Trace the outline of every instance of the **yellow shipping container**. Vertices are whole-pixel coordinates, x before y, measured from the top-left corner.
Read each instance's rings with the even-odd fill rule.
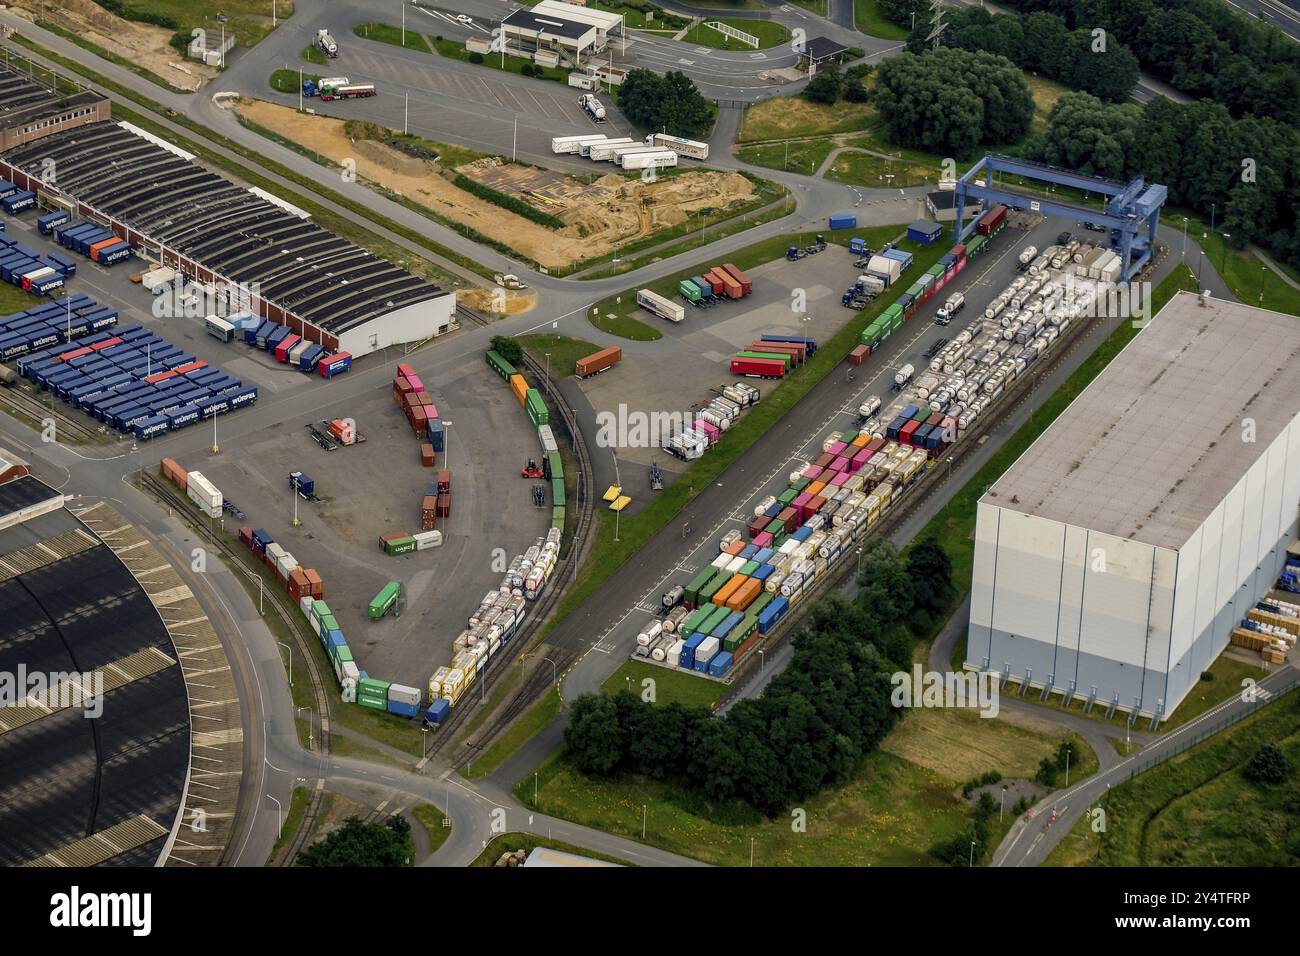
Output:
[[[429,697],[431,701],[443,696],[442,689],[443,682],[445,681],[450,673],[451,668],[444,666],[438,668],[430,678],[428,683]]]

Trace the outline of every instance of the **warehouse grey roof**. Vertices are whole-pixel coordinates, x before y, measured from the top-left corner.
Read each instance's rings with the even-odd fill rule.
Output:
[[[11,129],[73,109],[98,103],[104,99],[103,95],[87,90],[80,90],[70,93],[57,93],[48,86],[6,64],[0,64],[0,126]]]
[[[506,16],[502,22],[518,29],[530,30],[547,35],[574,40],[579,40],[596,29],[591,24],[561,19],[553,15],[541,16],[529,10],[517,9]]]
[[[805,48],[802,52],[812,61],[819,61],[840,54],[849,48],[843,44],[825,37],[818,36],[807,40]]]
[[[1207,297],[1202,305],[1195,293],[1178,293],[984,495],[984,503],[1170,549],[1180,549],[1278,435],[1300,414],[1300,320],[1291,316]],[[1253,441],[1246,441],[1243,422],[1253,422]]]
[[[37,175],[46,159],[57,163],[58,189],[235,283],[257,284],[259,295],[320,328],[337,335],[391,311],[445,294],[436,286],[335,235],[199,165],[170,152],[114,122],[100,122],[61,132],[7,151],[3,157],[12,165]]]

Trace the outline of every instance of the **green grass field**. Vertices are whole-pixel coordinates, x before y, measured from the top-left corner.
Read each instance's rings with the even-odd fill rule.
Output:
[[[534,359],[544,368],[548,366],[547,353],[550,355],[549,364],[550,375],[554,380],[574,374],[576,361],[600,350],[599,346],[587,341],[560,335],[533,334],[522,337],[519,341]]]
[[[476,752],[474,759],[466,766],[461,767],[460,774],[468,779],[475,779],[491,775],[524,744],[561,713],[562,701],[557,691],[547,693],[519,718],[512,722],[506,731],[497,738],[495,742],[480,752]]]
[[[288,94],[297,94],[301,87],[299,82],[304,83],[310,80],[314,83],[319,83],[321,75],[304,71],[300,73],[298,70],[286,69],[277,69],[271,73],[268,82],[269,87],[278,92]],[[286,144],[292,142],[281,137],[282,142]]]
[[[876,117],[874,109],[867,104],[855,104],[842,101],[832,105],[816,104],[798,96],[768,98],[757,103],[747,109],[736,143],[742,144],[798,137],[804,137],[860,131],[868,128]]]
[[[825,179],[878,188],[902,188],[922,185],[928,182],[937,182],[939,175],[938,166],[928,167],[904,160],[893,160],[867,153],[845,151],[837,155],[832,165],[826,170]]]
[[[407,28],[404,34],[400,26],[372,22],[359,24],[353,27],[353,32],[357,37],[424,52],[430,52],[429,42],[418,30]]]
[[[854,0],[854,25],[861,32],[878,38],[894,40],[905,40],[909,34],[909,30],[888,20],[880,13],[875,0]]]
[[[328,61],[327,57],[315,43],[306,45],[299,55],[302,60],[315,65],[325,65]]]
[[[592,312],[588,317],[593,326],[609,334],[636,341],[653,341],[663,337],[661,331],[631,316]]]
[[[646,13],[636,7],[616,2],[592,2],[586,5],[593,9],[620,14],[624,17],[625,26],[629,29],[642,29],[675,32],[689,25],[689,19],[668,12],[658,7],[651,7],[652,20],[647,22]]]
[[[436,852],[445,842],[451,833],[450,821],[441,810],[431,804],[421,804],[411,809],[411,814],[424,830],[428,837],[430,845],[430,854]]]
[[[127,19],[148,23],[173,23],[176,29],[189,37],[193,28],[201,28],[210,32],[209,48],[219,44],[223,24],[217,20],[219,15],[226,17],[224,27],[227,34],[233,33],[239,46],[252,48],[273,30],[273,0],[185,0],[184,4],[169,0],[116,0],[111,11]],[[274,0],[274,11],[281,26],[294,12],[293,0]]]
[[[641,698],[646,689],[645,680],[654,680],[655,703],[665,704],[674,702],[689,706],[712,708],[727,687],[718,682],[695,676],[690,672],[651,664],[636,660],[628,660],[606,681],[602,688],[605,693],[615,693],[626,690]]]
[[[1111,790],[1105,801],[1106,832],[1094,833],[1086,815],[1070,832],[1045,861],[1050,866],[1193,866],[1216,867],[1251,866],[1295,867],[1300,861],[1300,842],[1294,822],[1300,809],[1297,784],[1300,762],[1300,694],[1292,693],[1191,749]],[[1254,784],[1242,777],[1241,767],[1265,741],[1277,744],[1293,764],[1289,781],[1275,785]]]
[[[699,46],[717,49],[747,51],[769,49],[788,42],[791,37],[790,30],[775,21],[737,18],[722,18],[704,17],[702,21],[685,34],[681,41]],[[718,22],[735,28],[756,37],[760,43],[756,48],[704,24]]]
[[[835,147],[834,141],[822,138],[746,146],[739,149],[737,157],[744,162],[759,166],[813,175]]]

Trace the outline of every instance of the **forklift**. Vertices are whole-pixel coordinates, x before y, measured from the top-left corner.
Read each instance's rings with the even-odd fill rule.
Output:
[[[544,477],[543,469],[539,467],[535,459],[531,458],[527,460],[525,467],[521,469],[521,478],[528,479],[540,479]]]

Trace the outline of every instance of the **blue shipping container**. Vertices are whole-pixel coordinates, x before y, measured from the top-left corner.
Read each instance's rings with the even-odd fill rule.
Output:
[[[829,228],[834,230],[843,229],[851,229],[857,227],[857,220],[856,215],[848,214],[838,214],[829,217]]]
[[[425,716],[426,721],[433,724],[440,724],[444,722],[450,714],[451,708],[450,701],[444,698],[440,698],[431,703],[427,710]]]

